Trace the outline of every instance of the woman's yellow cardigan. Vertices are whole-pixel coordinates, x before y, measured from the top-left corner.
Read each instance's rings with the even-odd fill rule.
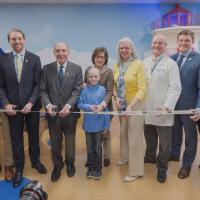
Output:
[[[125,94],[125,98],[129,105],[134,97],[136,97],[141,100],[142,100],[145,98],[146,90],[146,77],[143,63],[139,60],[135,60],[131,62],[130,63],[124,75],[125,85],[125,90],[126,90]],[[119,75],[119,65],[117,64],[115,64],[113,69],[115,85],[115,89],[116,91],[118,77]]]

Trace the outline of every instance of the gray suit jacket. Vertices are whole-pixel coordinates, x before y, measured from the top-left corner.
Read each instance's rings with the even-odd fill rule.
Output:
[[[64,81],[63,88],[59,88],[58,80],[57,63],[55,62],[49,64],[44,66],[42,74],[41,85],[40,83],[41,94],[42,104],[43,104],[45,108],[50,103],[57,106],[58,107],[60,111],[61,110],[65,104],[70,104],[72,108],[71,111],[76,111],[76,104],[78,97],[79,99],[80,92],[82,88],[83,78],[82,71],[81,67],[75,64],[68,61],[67,66],[65,72],[65,76]],[[80,116],[78,115],[74,115],[70,114],[69,117],[75,119]]]
[[[176,106],[176,109],[185,109],[200,108],[200,54],[193,52],[191,52],[187,58],[187,59],[184,64],[180,70],[180,76],[182,88],[182,91],[179,99]],[[177,60],[178,54],[176,54],[172,56],[172,59]]]

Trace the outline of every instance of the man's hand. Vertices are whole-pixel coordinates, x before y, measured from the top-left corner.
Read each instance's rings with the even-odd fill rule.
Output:
[[[65,117],[65,116],[69,115],[70,111],[70,110],[66,104],[60,112],[59,113],[60,118],[61,117]]]
[[[160,108],[157,108],[157,110],[161,111],[170,112],[170,110],[168,108],[164,107]]]
[[[21,113],[26,114],[30,112],[33,106],[33,104],[29,102],[30,103],[27,103],[21,111]]]
[[[49,115],[53,117],[54,115],[55,117],[55,113],[54,110],[57,106],[50,104],[46,107],[46,108]]]
[[[16,111],[14,110],[16,107],[17,106],[12,104],[8,104],[4,107],[5,109],[7,114],[10,116],[16,115]]]
[[[160,108],[157,108],[158,111],[162,111],[166,113],[170,112],[170,110],[168,108],[164,107]],[[163,114],[158,114],[157,117],[161,117],[162,115]]]
[[[191,119],[196,122],[196,121],[200,120],[200,109],[198,108],[194,109],[192,109],[192,113],[193,111],[194,115],[190,116],[190,120]]]
[[[190,116],[190,119],[194,120],[192,121],[196,121],[200,120],[200,115],[196,114],[192,116]]]

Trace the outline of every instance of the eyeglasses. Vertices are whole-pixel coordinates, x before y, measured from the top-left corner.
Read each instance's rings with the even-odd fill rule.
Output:
[[[130,50],[132,48],[126,47],[120,47],[119,50]]]
[[[105,56],[97,56],[99,55],[95,56],[95,58],[101,59],[105,59]]]

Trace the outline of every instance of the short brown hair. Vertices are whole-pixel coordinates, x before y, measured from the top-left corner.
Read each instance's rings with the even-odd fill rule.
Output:
[[[8,43],[10,41],[10,37],[11,33],[16,32],[17,32],[21,33],[24,39],[25,39],[25,35],[23,31],[17,28],[13,28],[12,31],[11,29],[7,35]]]
[[[94,49],[92,56],[92,63],[95,64],[95,60],[94,62],[96,56],[100,53],[104,53],[105,57],[105,61],[104,65],[107,65],[108,61],[108,53],[106,48],[104,47],[98,47]]]
[[[194,32],[188,29],[184,29],[186,30],[182,30],[182,31],[178,33],[177,37],[177,41],[179,37],[181,35],[187,35],[191,36],[192,40],[193,43],[195,38]]]

